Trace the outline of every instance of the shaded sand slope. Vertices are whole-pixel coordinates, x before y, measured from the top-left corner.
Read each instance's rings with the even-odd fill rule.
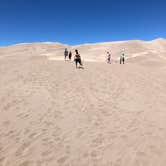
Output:
[[[0,166],[165,166],[166,160],[166,98],[166,71],[164,66],[153,68],[148,66],[131,63],[124,65],[104,65],[104,63],[85,63],[85,70],[80,69],[76,70],[74,64],[69,62],[55,61],[48,61],[46,57],[34,56],[13,56],[0,59],[0,75],[1,75],[0,88]]]

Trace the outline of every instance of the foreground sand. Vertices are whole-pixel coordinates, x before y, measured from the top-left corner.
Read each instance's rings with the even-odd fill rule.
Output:
[[[49,61],[44,57],[29,57],[16,56],[0,59],[0,166],[166,166],[166,69],[163,65],[155,67],[151,65],[148,66],[131,63],[124,65],[115,64],[111,65],[106,65],[103,63],[85,63],[85,70],[80,69],[76,70],[74,64],[69,62],[57,61]]]

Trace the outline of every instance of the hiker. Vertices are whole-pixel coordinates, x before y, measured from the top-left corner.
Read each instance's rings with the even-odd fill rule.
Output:
[[[72,56],[72,52],[70,50],[69,55],[69,60],[71,60]]]
[[[109,63],[110,65],[111,61],[111,55],[108,51],[107,54],[107,63]]]
[[[78,50],[75,50],[76,55],[75,55],[74,59],[76,66],[77,69],[77,65],[79,62],[80,66],[82,66],[81,57],[79,53],[78,54]]]
[[[125,54],[123,52],[120,57],[120,64],[123,63],[124,65],[125,61]]]
[[[68,56],[68,52],[67,48],[65,48],[64,55],[66,61],[66,57]]]

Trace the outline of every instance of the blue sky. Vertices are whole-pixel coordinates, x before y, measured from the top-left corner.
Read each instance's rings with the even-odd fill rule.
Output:
[[[120,40],[130,40],[135,39],[150,40],[161,37],[166,39],[166,1],[162,0],[0,0],[0,46],[26,42],[40,42],[49,41],[58,42],[75,45],[75,44],[100,42]]]

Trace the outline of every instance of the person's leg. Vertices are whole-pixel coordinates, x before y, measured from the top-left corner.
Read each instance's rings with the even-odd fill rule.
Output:
[[[77,61],[77,59],[75,60],[76,68],[77,68],[78,59]]]
[[[79,63],[82,67],[82,62],[80,58],[79,61]]]

